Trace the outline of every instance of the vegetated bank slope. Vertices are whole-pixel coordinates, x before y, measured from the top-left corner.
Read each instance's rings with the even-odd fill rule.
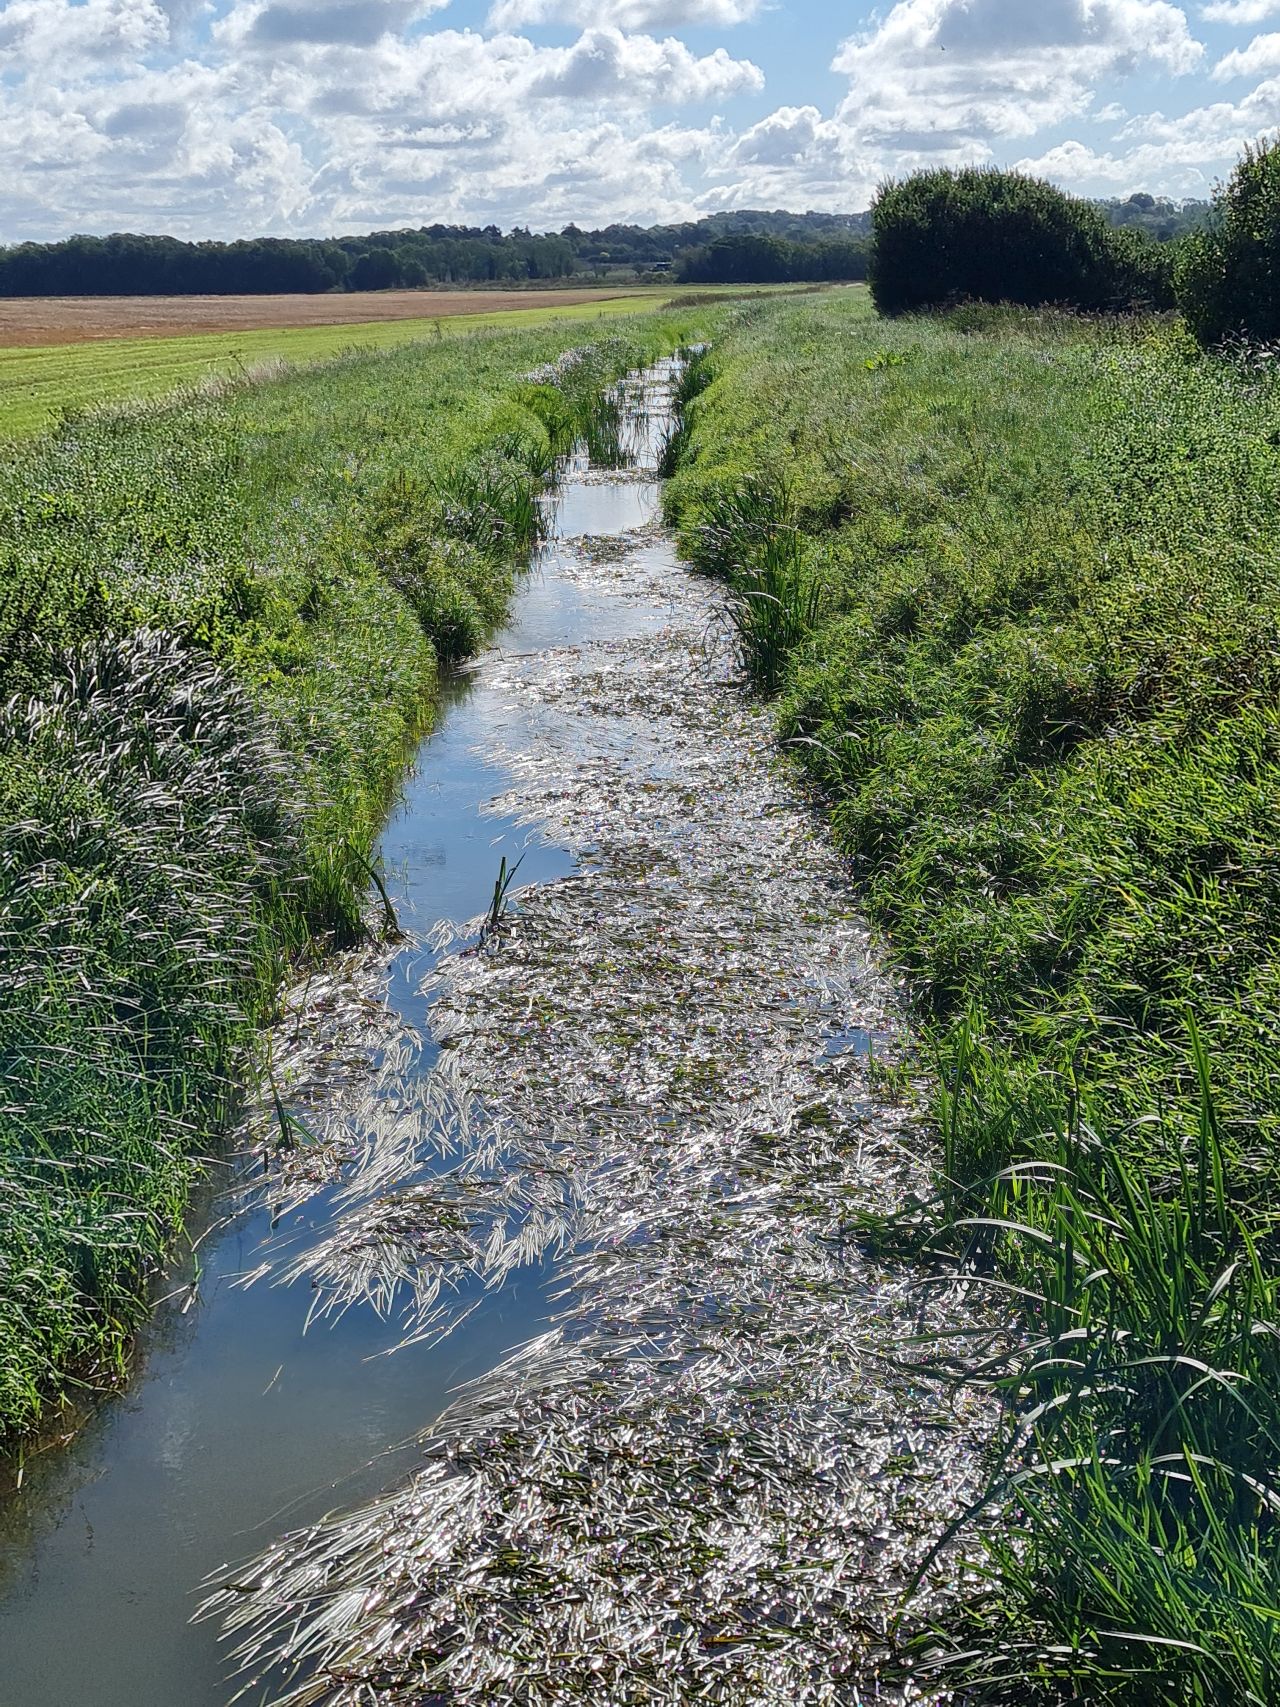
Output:
[[[572,325],[357,358],[149,411],[88,417],[13,455],[0,477],[0,1297],[0,1442],[36,1424],[56,1397],[109,1382],[121,1369],[127,1333],[186,1202],[197,1151],[226,1115],[254,1022],[269,1006],[288,957],[359,930],[373,838],[414,732],[424,724],[437,661],[471,651],[500,612],[539,523],[537,488],[609,379],[707,330],[707,314],[625,320],[566,361],[583,330]]]
[[[432,295],[411,292],[416,318],[376,317],[371,306],[381,297],[295,297],[278,299],[300,310],[293,320],[274,320],[270,314],[271,297],[243,299],[266,310],[232,330],[191,332],[203,323],[197,317],[145,336],[126,336],[130,323],[99,339],[42,337],[37,341],[0,335],[0,439],[29,437],[48,430],[69,412],[98,404],[153,398],[221,376],[240,376],[267,363],[323,360],[354,349],[371,350],[496,329],[533,328],[571,319],[581,324],[654,310],[672,298],[670,289],[574,301],[573,293],[541,295],[537,306],[500,308],[498,296],[485,292],[485,306],[472,313],[447,312]],[[333,324],[305,316],[310,306],[335,304],[339,310],[349,302],[370,304],[358,320],[335,312]],[[114,299],[95,299],[86,306],[95,313],[114,314],[119,304]],[[171,299],[192,314],[194,299]],[[41,302],[33,306],[42,315],[50,305]],[[220,307],[224,299],[198,299]],[[0,304],[0,324],[8,305]]]
[[[991,308],[883,323],[848,298],[749,309],[700,365],[668,501],[692,561],[730,580],[747,659],[763,686],[780,691],[780,727],[827,798],[835,827],[938,1045],[947,1180],[917,1232],[1028,1288],[1030,1352],[983,1375],[1004,1382],[1021,1431],[1013,1460],[1038,1472],[1015,1492],[1024,1546],[995,1552],[996,1589],[971,1628],[936,1646],[988,1698],[1027,1700],[1032,1681],[1089,1701],[1273,1700],[1280,1678],[1275,1619],[1280,1561],[1268,1494],[1280,1471],[1274,1236],[1280,1011],[1280,548],[1280,389],[1271,378],[1199,352],[1176,324],[1088,322]]]

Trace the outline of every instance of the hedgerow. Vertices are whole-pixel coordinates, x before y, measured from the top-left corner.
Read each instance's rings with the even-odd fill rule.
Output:
[[[895,314],[966,299],[1034,306],[1052,303],[1087,310],[1172,306],[1171,249],[1134,232],[1116,231],[1095,205],[1069,196],[1044,181],[992,168],[924,171],[881,187],[872,208],[873,243],[870,276],[873,299],[882,313]]]
[[[88,415],[9,456],[0,480],[0,1442],[11,1443],[62,1398],[118,1378],[150,1281],[175,1236],[196,1170],[234,1110],[255,1040],[290,964],[361,932],[376,835],[415,734],[428,726],[438,664],[475,649],[501,614],[539,523],[538,489],[606,381],[690,336],[689,319],[662,315],[622,324],[568,360],[582,326],[445,342],[377,357],[355,354],[324,367],[139,410]]]

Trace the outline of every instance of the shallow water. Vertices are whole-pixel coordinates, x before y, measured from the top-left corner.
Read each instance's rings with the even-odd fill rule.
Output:
[[[412,1327],[434,1333],[461,1314],[453,1283],[484,1277],[501,1297],[519,1272],[544,1277],[550,1326],[459,1395],[372,1502],[343,1501],[321,1525],[288,1525],[210,1598],[205,1615],[230,1633],[266,1700],[339,1707],[428,1699],[522,1707],[643,1700],[660,1707],[707,1699],[755,1707],[838,1707],[904,1700],[884,1685],[881,1665],[901,1595],[969,1499],[989,1416],[928,1373],[929,1339],[973,1322],[962,1297],[916,1289],[914,1272],[882,1259],[856,1236],[861,1215],[895,1210],[929,1190],[929,1153],[907,1110],[884,1100],[873,1062],[905,1060],[902,1014],[830,837],[778,758],[772,711],[744,694],[721,587],[681,571],[672,539],[655,528],[612,542],[579,538],[543,590],[580,612],[574,644],[514,648],[485,664],[484,685],[502,712],[490,733],[514,780],[498,804],[577,853],[574,875],[532,888],[482,952],[446,955],[422,987],[439,1053],[426,1076],[415,1051],[395,1051],[332,1098],[322,1130],[346,1168],[340,1214],[293,1258],[325,1308],[395,1285]],[[568,493],[565,530],[598,533],[599,484]],[[921,1597],[940,1606],[954,1587],[955,1558],[943,1548]],[[281,1181],[308,1197],[315,1150],[282,1158]],[[630,482],[631,516],[646,517],[644,482]]]
[[[363,1309],[303,1332],[311,1296],[306,1287],[236,1286],[236,1280],[323,1221],[329,1202],[323,1194],[276,1228],[262,1209],[204,1236],[196,1291],[190,1261],[169,1276],[169,1297],[142,1338],[134,1379],[125,1395],[103,1407],[69,1448],[51,1450],[29,1463],[23,1485],[0,1512],[0,1707],[224,1707],[232,1692],[215,1624],[190,1624],[201,1579],[228,1561],[253,1553],[278,1533],[375,1492],[396,1477],[398,1447],[440,1414],[452,1390],[535,1332],[546,1316],[547,1272],[529,1269],[486,1297],[451,1338],[378,1357],[400,1341],[398,1329]],[[522,861],[516,883],[544,883],[574,870],[571,857],[510,817],[484,810],[511,779],[487,754],[520,751],[524,716],[502,684],[501,657],[623,633],[629,620],[627,602],[600,596],[564,574],[560,541],[642,528],[656,517],[660,489],[654,480],[592,474],[580,461],[572,466],[553,506],[555,536],[527,576],[493,652],[446,685],[436,729],[424,743],[381,843],[389,892],[413,940],[390,965],[390,1006],[416,1029],[430,1004],[420,987],[434,955],[420,941],[439,920],[463,921],[485,910],[502,859]]]

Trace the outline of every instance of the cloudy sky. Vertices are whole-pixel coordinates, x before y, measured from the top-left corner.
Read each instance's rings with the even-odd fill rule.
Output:
[[[908,0],[876,5],[810,0],[12,0],[0,5],[0,242],[127,228],[199,236],[318,234],[439,220],[555,228],[568,222],[652,221],[744,206],[858,210],[882,178],[931,162],[988,161],[1027,167],[1081,193],[1205,195],[1245,141],[1280,125],[1280,0]]]

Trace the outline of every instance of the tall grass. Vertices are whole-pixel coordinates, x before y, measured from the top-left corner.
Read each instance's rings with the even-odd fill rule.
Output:
[[[787,487],[756,478],[710,495],[685,543],[689,559],[697,567],[724,579],[730,592],[725,610],[746,676],[759,691],[771,696],[780,690],[788,660],[818,625],[822,603],[822,581],[814,566],[812,548],[796,525]]]
[[[196,1168],[233,1109],[257,1021],[270,1010],[288,963],[365,929],[374,839],[414,734],[427,724],[437,665],[475,649],[502,614],[517,570],[542,528],[541,488],[608,385],[628,369],[681,346],[703,322],[657,314],[581,346],[571,325],[372,355],[131,414],[87,415],[13,456],[0,474],[0,1200],[0,1446],[12,1444],[64,1398],[118,1379],[149,1282],[175,1235]]]
[[[1030,1685],[1058,1700],[1168,1703],[1271,1702],[1280,1688],[1280,1291],[1274,1208],[1252,1202],[1253,1183],[1233,1169],[1202,1042],[1193,1027],[1188,1058],[1200,1088],[1194,1104],[1154,1115],[1138,1145],[1086,1097],[1066,1110],[1048,1097],[1041,1104],[1045,1159],[1013,1165],[963,1191],[965,1213],[943,1214],[934,1245],[949,1267],[957,1250],[990,1275],[977,1283],[1000,1307],[1015,1299],[1024,1325],[1008,1348],[978,1361],[961,1348],[952,1367],[957,1379],[986,1386],[1003,1400],[1009,1424],[988,1493],[976,1569],[988,1588],[957,1622],[916,1635],[909,1648],[913,1675],[942,1677],[981,1700],[1025,1700]],[[1000,1122],[999,1066],[976,1047],[951,1095],[977,1101],[973,1123]],[[1136,1159],[1139,1151],[1165,1158],[1159,1172]]]
[[[744,630],[781,690],[779,725],[823,795],[886,945],[908,975],[922,1030],[940,1062],[933,1103],[944,1145],[937,1200],[914,1213],[913,1247],[983,1289],[1006,1317],[1011,1349],[994,1359],[957,1345],[952,1374],[990,1387],[1007,1405],[1010,1432],[971,1548],[989,1587],[951,1626],[920,1635],[913,1663],[937,1668],[966,1700],[1210,1703],[1275,1700],[1280,1415],[1275,1217],[1280,891],[1274,827],[1280,812],[1280,554],[1272,522],[1280,496],[1280,388],[1265,374],[1201,355],[1177,326],[1095,322],[988,309],[881,324],[858,304],[817,301],[739,317],[706,358],[703,390],[691,400],[668,504],[690,557],[732,578],[780,513],[739,494],[784,492],[796,561],[821,562],[826,592],[783,657]]]

